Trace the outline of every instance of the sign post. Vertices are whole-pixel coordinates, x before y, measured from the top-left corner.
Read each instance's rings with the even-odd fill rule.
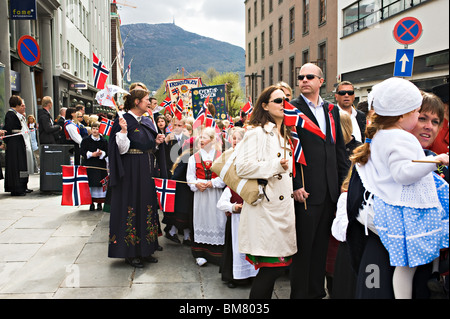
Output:
[[[39,62],[41,55],[40,48],[36,40],[32,37],[28,35],[23,35],[19,40],[17,46],[17,50],[18,54],[22,61],[24,63],[30,67],[31,77],[31,85],[33,100],[33,107],[35,111],[34,115],[37,120],[38,109],[37,111],[37,101],[35,84],[34,67]]]

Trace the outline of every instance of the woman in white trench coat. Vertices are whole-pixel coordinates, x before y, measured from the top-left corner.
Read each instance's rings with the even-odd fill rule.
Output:
[[[297,252],[292,178],[293,156],[288,141],[285,152],[284,128],[283,123],[284,116],[283,103],[286,94],[276,86],[270,86],[261,93],[252,114],[250,123],[254,128],[249,130],[245,135],[236,158],[236,167],[237,173],[240,177],[250,179],[263,179],[268,181],[265,191],[267,196],[258,204],[254,206],[245,202],[241,212],[241,216],[239,228],[239,252],[247,254],[247,260],[252,263],[259,272],[254,280],[250,294],[251,299],[271,299],[275,280],[283,274],[285,267],[291,263],[291,256]],[[288,140],[290,134],[288,129],[287,135]]]

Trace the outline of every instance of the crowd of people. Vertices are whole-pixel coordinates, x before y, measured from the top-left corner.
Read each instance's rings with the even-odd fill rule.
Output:
[[[409,81],[397,78],[388,79],[374,86],[367,101],[355,105],[354,85],[346,80],[337,85],[334,104],[323,100],[319,93],[324,80],[322,70],[309,62],[300,68],[298,80],[301,95],[293,99],[292,90],[285,82],[270,86],[261,93],[250,116],[243,113],[232,122],[215,120],[218,128],[201,126],[193,130],[195,118],[176,118],[169,112],[152,114],[158,104],[143,83],[133,83],[124,99],[123,109],[116,114],[109,138],[99,135],[99,116],[87,117],[84,124],[82,111],[70,108],[61,110],[60,119],[54,123],[49,112],[51,105],[44,104],[38,115],[40,143],[73,143],[75,162],[88,167],[89,184],[94,202],[89,209],[107,209],[110,213],[108,257],[124,259],[131,266],[141,268],[158,261],[152,254],[163,249],[157,239],[161,235],[174,242],[191,248],[193,260],[200,268],[208,263],[218,264],[222,279],[230,288],[251,283],[250,299],[271,299],[276,279],[283,275],[290,277],[291,299],[306,299],[330,297],[340,299],[365,298],[426,298],[441,296],[448,298],[448,84],[434,88],[432,92],[423,92]],[[27,191],[24,171],[28,170],[24,149],[28,148],[21,135],[3,139],[7,145],[5,191],[21,196]],[[265,196],[253,204],[243,200],[242,189],[228,184],[211,167],[229,149],[233,150],[236,175],[243,180],[257,180]],[[20,97],[12,97],[3,133],[6,137],[36,127],[36,120],[24,128],[19,115],[24,105]],[[158,198],[155,178],[176,181],[174,211],[165,211]],[[300,124],[295,129],[284,124],[284,104],[286,100],[307,117],[311,130]],[[296,158],[291,140],[296,131],[305,158],[302,163]],[[109,181],[107,190],[102,183],[107,176]],[[209,104],[210,111],[214,116],[214,106]]]

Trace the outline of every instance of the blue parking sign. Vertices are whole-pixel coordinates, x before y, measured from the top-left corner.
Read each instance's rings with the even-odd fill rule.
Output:
[[[410,77],[412,76],[414,60],[414,49],[398,49],[397,52],[395,62],[394,72],[394,76],[401,77]]]

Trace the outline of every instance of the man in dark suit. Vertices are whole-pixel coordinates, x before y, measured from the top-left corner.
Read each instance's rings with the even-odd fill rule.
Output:
[[[59,113],[60,115],[58,119],[56,124],[57,124],[62,128],[64,128],[65,119],[67,107],[62,107]],[[64,129],[62,129],[59,133],[57,139],[57,143],[60,144],[64,144],[66,143],[66,139],[64,131]]]
[[[291,298],[322,298],[326,296],[324,285],[327,252],[332,223],[336,210],[336,205],[340,192],[340,187],[349,169],[346,163],[345,146],[340,125],[339,109],[336,105],[331,105],[320,97],[320,88],[324,82],[322,70],[314,64],[306,63],[300,70],[298,78],[301,95],[290,103],[296,107],[315,123],[326,136],[326,140],[300,127],[297,130],[305,156],[307,165],[302,168],[300,163],[296,163],[296,175],[293,181],[298,252],[293,256],[293,261],[290,269],[291,283]]]
[[[46,96],[42,98],[42,109],[38,110],[39,137],[40,145],[45,144],[56,144],[59,132],[61,131],[62,127],[54,123],[50,111],[53,105],[52,97]]]
[[[340,109],[350,114],[352,122],[353,130],[352,136],[353,135],[357,141],[364,143],[365,137],[366,119],[366,115],[361,111],[356,109],[353,104],[355,99],[354,87],[352,83],[348,81],[341,81],[336,88],[335,98]]]

